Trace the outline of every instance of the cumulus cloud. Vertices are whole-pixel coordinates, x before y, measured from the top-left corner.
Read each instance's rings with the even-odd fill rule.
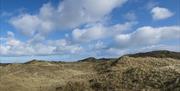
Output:
[[[14,37],[14,33],[10,31],[7,32],[8,37]]]
[[[40,19],[39,16],[26,14],[23,14],[17,17],[13,17],[10,21],[11,24],[16,28],[18,29],[16,30],[19,30],[24,34],[28,36],[30,36],[34,35],[38,33],[41,34],[45,34],[53,30],[55,25],[54,25],[52,21],[44,20]]]
[[[60,14],[60,24],[64,26],[68,26],[75,27],[80,25],[84,23],[95,22],[99,21],[101,19],[105,16],[109,14],[114,8],[119,7],[128,0],[110,0],[112,1],[106,0],[75,0],[77,1],[71,0],[65,0],[64,2],[60,4],[59,8]]]
[[[83,50],[81,47],[81,46],[74,44],[70,43],[69,41],[65,39],[53,40],[46,40],[45,42],[45,38],[39,35],[37,35],[33,37],[25,42],[22,41],[17,39],[16,38],[13,32],[7,32],[7,37],[2,37],[0,38],[2,42],[1,41],[0,52],[1,50],[0,55],[13,56],[30,55],[40,55],[57,54],[66,54],[68,55],[76,53]]]
[[[119,7],[128,0],[110,0],[112,1],[106,0],[75,0],[77,1],[71,0],[64,0],[56,7],[54,7],[49,3],[43,5],[40,9],[38,14],[22,14],[18,16],[14,17],[10,20],[10,22],[12,25],[23,33],[27,35],[31,35],[31,36],[37,33],[41,33],[42,34],[47,33],[56,29],[68,28],[72,28],[77,27],[83,24],[89,23],[96,22],[100,21],[101,19],[110,14],[111,11],[115,8]]]
[[[45,40],[45,37],[39,34],[37,34],[35,35],[28,40],[27,42],[31,44],[35,44],[39,42],[41,42]]]
[[[72,35],[74,40],[75,39],[77,41],[81,41],[79,42],[84,41],[90,41],[100,39],[106,36],[105,30],[106,31],[103,25],[99,24],[98,24],[94,26],[89,28],[83,29],[77,29],[73,30]]]
[[[119,47],[135,47],[151,45],[156,44],[163,41],[173,40],[177,40],[180,39],[180,27],[178,26],[169,26],[156,28],[149,26],[144,26],[139,28],[135,31],[131,33],[127,34],[122,34],[118,35],[115,37],[115,41],[118,43]]]
[[[79,29],[74,29],[72,32],[72,36],[75,41],[80,42],[87,42],[96,40],[105,39],[113,36],[124,32],[130,29],[131,29],[132,26],[136,24],[136,22],[127,22],[123,24],[117,24],[110,26],[106,26],[100,23],[92,25],[86,28],[81,29],[77,28]]]
[[[10,56],[11,55],[15,56],[22,55],[47,55],[58,54],[70,56],[75,55],[78,53],[78,58],[90,56],[99,57],[118,57],[125,54],[138,52],[165,49],[165,50],[180,51],[180,49],[178,45],[172,45],[160,44],[160,42],[166,41],[170,40],[171,41],[180,39],[180,34],[179,36],[180,31],[180,27],[178,26],[173,26],[157,27],[145,26],[139,28],[135,31],[131,33],[122,33],[123,30],[119,30],[120,31],[115,33],[118,33],[116,34],[111,35],[111,38],[115,37],[115,41],[111,41],[111,42],[105,39],[93,41],[84,42],[84,40],[80,43],[74,43],[74,40],[62,39],[52,40],[48,40],[41,36],[42,35],[37,35],[25,42],[18,40],[13,32],[7,32],[7,36],[6,37],[2,37],[0,38],[2,42],[1,46],[0,47],[0,55],[6,55]],[[116,31],[115,26],[117,25],[114,25],[107,28],[108,29],[114,29],[115,32]],[[109,30],[109,31],[105,33],[111,33],[113,30]],[[125,23],[120,26],[123,26],[129,23]],[[117,42],[118,46],[119,47],[112,45],[116,45]],[[118,30],[119,28],[116,29]]]
[[[18,30],[24,34],[29,36],[27,40],[23,41],[16,38],[15,34],[12,32],[7,32],[7,36],[0,38],[1,43],[0,50],[0,55],[36,55],[49,55],[56,54],[69,55],[73,55],[78,54],[78,57],[85,57],[89,56],[100,57],[110,57],[119,56],[127,53],[141,51],[151,50],[164,49],[175,50],[176,46],[162,45],[158,45],[162,42],[170,40],[176,40],[180,39],[180,26],[172,26],[158,27],[146,26],[135,29],[135,31],[132,30],[134,26],[138,22],[134,22],[137,18],[136,14],[131,11],[127,11],[123,18],[126,18],[130,22],[120,23],[113,22],[107,23],[106,18],[110,16],[111,12],[116,8],[120,7],[129,0],[63,0],[56,7],[51,5],[51,3],[44,4],[39,10],[37,14],[24,13],[17,16],[12,17],[9,22]],[[150,7],[152,16],[154,20],[158,20],[165,19],[174,15],[170,10],[160,7],[154,7],[156,4],[152,4],[147,7]],[[43,36],[55,30],[73,30],[66,33],[64,38],[51,40]],[[64,37],[61,33],[59,37]]]
[[[173,16],[174,13],[170,11],[166,8],[158,7],[154,7],[151,11],[153,19],[156,20],[160,20],[168,18],[172,16]]]

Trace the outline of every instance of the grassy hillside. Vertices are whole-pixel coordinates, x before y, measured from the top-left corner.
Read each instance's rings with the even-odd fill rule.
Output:
[[[144,53],[130,54],[126,56],[135,57],[149,57],[162,58],[171,58],[180,59],[180,52],[173,52],[165,50],[160,50],[162,51],[153,51]]]
[[[160,57],[156,56],[156,52],[161,55],[166,55],[166,52],[162,51],[151,52],[131,55],[127,55],[116,59],[104,59],[106,58],[101,59],[89,58],[75,62],[47,62],[34,60],[23,64],[0,64],[0,91],[180,91],[180,64],[179,53],[169,52],[167,58],[166,56]]]

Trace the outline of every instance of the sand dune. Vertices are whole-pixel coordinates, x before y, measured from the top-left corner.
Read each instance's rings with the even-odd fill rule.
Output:
[[[137,56],[133,57],[132,55],[128,55],[115,59],[100,59],[90,58],[86,59],[76,62],[46,62],[38,60],[34,60],[26,63],[18,64],[0,64],[0,91],[180,91],[180,64],[179,53],[174,53],[173,56],[165,56],[167,55],[171,55],[171,52],[161,52],[155,55],[165,55],[161,57],[147,56]]]

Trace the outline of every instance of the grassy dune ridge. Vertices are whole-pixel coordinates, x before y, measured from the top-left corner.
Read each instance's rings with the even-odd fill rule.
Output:
[[[38,60],[33,60],[29,62],[20,64],[0,64],[0,91],[180,91],[180,52],[160,51],[154,51],[152,52],[134,54],[130,54],[123,56],[119,58],[112,59],[108,59],[102,58],[104,59],[89,58],[75,62],[50,62]]]

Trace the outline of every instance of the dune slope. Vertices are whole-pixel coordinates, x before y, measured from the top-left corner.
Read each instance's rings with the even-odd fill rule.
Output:
[[[70,63],[62,62],[51,62],[39,61],[35,60],[22,64],[0,64],[0,91],[180,91],[180,59],[171,56],[165,57],[142,56],[137,56],[137,53],[136,56],[130,55],[125,56],[115,59],[100,59],[90,58],[76,62],[68,62]],[[170,55],[172,54],[167,54]]]

